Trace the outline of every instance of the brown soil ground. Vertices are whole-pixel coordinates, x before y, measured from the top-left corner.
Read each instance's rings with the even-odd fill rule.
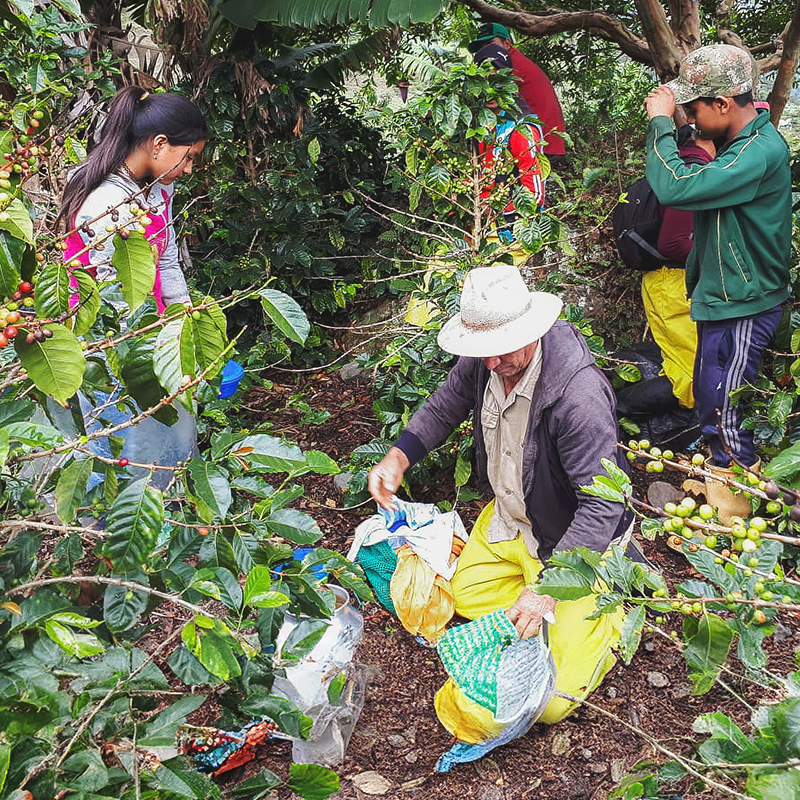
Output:
[[[437,774],[433,769],[438,758],[454,741],[436,719],[432,699],[446,677],[434,651],[423,648],[383,608],[369,603],[363,610],[366,625],[358,658],[371,669],[366,703],[342,765],[337,770],[341,778],[340,799],[368,796],[353,784],[353,777],[373,770],[388,781],[385,798],[421,797],[448,800],[513,800],[554,798],[603,798],[640,763],[669,761],[653,744],[689,756],[698,740],[691,727],[698,714],[720,710],[750,730],[745,707],[720,687],[701,697],[692,696],[682,655],[664,634],[681,623],[677,614],[667,618],[667,624],[646,630],[641,647],[629,666],[619,661],[590,702],[560,724],[550,727],[538,724],[525,736],[474,763],[456,766],[450,774]],[[325,451],[345,465],[353,448],[370,440],[380,430],[372,414],[369,386],[364,383],[345,383],[337,376],[319,375],[299,385],[278,374],[271,389],[255,389],[245,401],[254,422],[269,422],[278,433]],[[324,529],[323,545],[345,553],[357,523],[374,508],[345,511],[329,476],[310,476],[305,480],[306,496],[302,501]],[[781,676],[794,669],[792,653],[800,643],[800,627],[795,619],[784,619],[777,635],[769,639],[770,668]],[[660,540],[648,542],[636,532],[645,553],[672,584],[692,576],[689,564]],[[233,784],[265,767],[285,776],[291,758],[288,743],[272,743],[262,748],[256,761],[225,776]],[[771,697],[770,691],[744,680],[742,667],[734,660],[725,681],[752,704]],[[300,390],[313,410],[327,410],[332,415],[321,425],[303,426],[300,412],[286,408],[285,399]],[[687,777],[669,788],[673,797],[690,798],[724,796]],[[444,476],[413,499],[430,500],[452,497],[452,478]],[[644,470],[634,470],[634,483],[641,497],[651,478]],[[468,525],[480,509],[474,504],[461,510]]]

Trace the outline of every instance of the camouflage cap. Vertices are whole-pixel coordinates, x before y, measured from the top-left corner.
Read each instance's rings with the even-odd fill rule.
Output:
[[[752,58],[748,52],[736,46],[720,44],[700,48],[687,55],[682,61],[678,78],[665,85],[672,90],[677,104],[688,103],[700,97],[734,97],[752,90],[753,82]]]

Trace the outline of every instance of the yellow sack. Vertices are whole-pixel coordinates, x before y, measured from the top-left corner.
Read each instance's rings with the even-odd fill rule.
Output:
[[[686,408],[694,408],[693,383],[693,374],[697,343],[696,325],[690,318],[690,302],[685,295],[685,270],[663,267],[644,273],[641,287],[644,309],[654,339],[661,350],[663,359],[663,372],[668,378],[680,405]]]
[[[455,604],[449,581],[436,574],[432,568],[416,555],[409,545],[403,545],[396,551],[397,565],[390,582],[390,595],[398,618],[406,630],[413,635],[421,635],[428,643],[433,643],[443,635],[447,624],[453,616]]]
[[[434,703],[437,716],[443,726],[460,741],[475,744],[483,742],[496,736],[504,729],[505,723],[496,723],[492,711],[482,706],[465,695],[451,677],[447,681],[435,695]]]

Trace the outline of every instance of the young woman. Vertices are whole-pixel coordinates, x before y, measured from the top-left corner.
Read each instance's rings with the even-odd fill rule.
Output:
[[[130,198],[135,196],[144,207],[151,222],[144,233],[153,248],[156,262],[156,275],[153,291],[159,313],[169,304],[189,301],[185,279],[179,263],[176,239],[172,225],[173,183],[182,176],[190,174],[195,160],[203,150],[208,133],[206,122],[197,107],[182,95],[171,93],[150,93],[138,86],[130,86],[120,91],[113,100],[103,127],[101,140],[81,167],[72,176],[64,192],[59,217],[70,232],[66,242],[65,260],[68,264],[77,260],[100,281],[114,281],[115,271],[111,264],[113,245],[110,238],[102,243],[101,248],[87,247],[105,237],[106,225],[124,225],[133,216]]]
[[[63,194],[59,221],[63,220],[68,232],[65,254],[66,263],[80,262],[100,281],[115,281],[116,274],[111,262],[114,249],[111,237],[107,237],[106,226],[122,227],[133,220],[133,207],[142,204],[150,221],[144,232],[154,251],[156,274],[153,291],[159,314],[170,304],[190,301],[180,264],[172,219],[173,184],[178,178],[191,173],[193,164],[205,145],[208,126],[196,106],[186,98],[174,93],[151,94],[136,85],[121,90],[113,100],[102,130],[102,138],[83,165],[74,172]],[[192,415],[177,404],[178,420],[169,427],[150,417],[118,432],[124,440],[122,455],[132,463],[172,466],[196,453],[196,424]],[[124,394],[119,382],[110,395],[96,393],[92,398],[79,394],[88,434],[128,420],[131,413],[117,409],[113,403]],[[112,457],[108,440],[102,437],[91,441],[86,448],[100,455]],[[51,411],[62,429],[73,433],[70,415],[54,405]],[[172,477],[171,471],[155,470],[150,480],[162,490]],[[90,481],[90,486],[102,480],[97,472]],[[132,474],[148,474],[131,466]]]

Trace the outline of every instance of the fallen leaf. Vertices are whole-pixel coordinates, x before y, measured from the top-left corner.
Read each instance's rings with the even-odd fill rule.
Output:
[[[565,755],[569,752],[571,745],[570,737],[564,733],[556,733],[553,738],[551,749],[552,755],[560,756]]]
[[[357,775],[352,778],[353,786],[366,794],[375,795],[384,795],[391,788],[391,784],[388,780],[378,773],[374,771],[368,771]]]

